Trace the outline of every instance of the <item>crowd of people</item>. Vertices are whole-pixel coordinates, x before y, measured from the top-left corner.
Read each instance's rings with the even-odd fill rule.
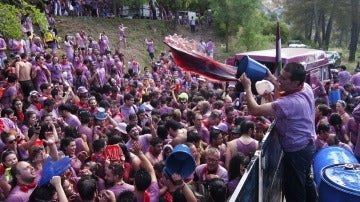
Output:
[[[10,39],[8,43],[0,36],[0,48],[1,68],[0,72],[1,108],[0,128],[1,132],[0,150],[1,154],[0,181],[1,200],[12,201],[108,201],[224,201],[233,193],[245,170],[249,160],[259,148],[264,135],[275,116],[277,121],[276,129],[282,133],[281,141],[285,154],[287,185],[284,193],[288,200],[306,197],[316,197],[314,193],[298,192],[305,186],[309,186],[311,160],[315,151],[330,145],[338,145],[352,151],[359,158],[360,139],[358,135],[360,119],[358,107],[353,110],[348,107],[358,105],[360,89],[360,74],[350,75],[343,66],[335,83],[331,84],[331,89],[340,89],[344,99],[331,104],[322,96],[314,96],[310,88],[305,82],[305,74],[300,64],[286,65],[278,80],[268,71],[267,78],[278,88],[284,91],[281,98],[260,104],[261,97],[252,94],[251,82],[244,74],[237,83],[211,82],[200,75],[182,71],[175,63],[171,52],[155,54],[152,39],[146,39],[144,46],[148,46],[149,64],[139,64],[134,54],[128,59],[118,49],[112,50],[105,32],[99,33],[99,41],[81,31],[74,36],[65,36],[61,45],[54,36],[48,40],[44,37],[32,37],[22,46],[12,46],[14,40]],[[178,173],[168,176],[163,173],[166,159],[174,148],[183,143],[189,148],[196,163],[196,168],[192,175],[182,179]],[[70,168],[59,176],[53,176],[46,185],[37,186],[43,172],[43,166],[46,160],[58,161],[65,157],[71,158]],[[197,48],[209,57],[214,53],[203,47],[214,47],[210,39],[208,43],[200,42]],[[33,32],[30,19],[26,17],[22,20],[24,34]],[[125,26],[119,25],[119,39],[126,46]],[[302,173],[304,177],[295,186],[294,181]],[[64,54],[58,55],[59,44],[64,50]],[[240,82],[246,93],[238,91]],[[270,91],[265,96],[273,96]]]
[[[45,201],[57,199],[61,201],[123,200],[150,201],[207,200],[222,201],[232,194],[244,171],[248,160],[259,147],[259,142],[271,121],[261,117],[252,117],[246,113],[246,105],[234,105],[237,98],[235,83],[229,84],[208,82],[204,77],[184,72],[174,63],[171,53],[155,55],[153,40],[149,38],[144,43],[149,54],[149,64],[141,64],[136,61],[136,54],[126,58],[119,49],[111,51],[108,38],[104,32],[100,33],[98,40],[81,31],[73,36],[66,35],[61,43],[56,40],[55,30],[51,28],[46,31],[53,35],[34,36],[29,16],[23,16],[22,21],[24,35],[31,36],[22,42],[12,39],[6,40],[1,36],[0,43],[1,68],[0,72],[1,94],[1,139],[0,143],[1,159],[0,180],[1,200],[12,201]],[[183,180],[177,173],[164,177],[163,170],[166,158],[178,144],[185,144],[191,151],[196,163],[196,169],[192,175]],[[39,186],[47,159],[57,162],[65,157],[71,158],[70,168],[62,174],[51,178],[47,184]],[[127,45],[124,25],[119,25],[119,40]],[[49,17],[50,26],[53,22],[53,18]],[[202,54],[213,54],[209,51]]]

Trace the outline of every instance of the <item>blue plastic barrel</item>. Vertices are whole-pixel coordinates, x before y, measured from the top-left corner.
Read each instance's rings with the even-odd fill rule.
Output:
[[[360,201],[360,179],[359,181],[360,173],[360,164],[337,164],[331,165],[323,168],[321,177],[321,181],[319,187],[319,202],[356,202]]]
[[[321,181],[321,171],[324,167],[335,164],[357,164],[359,163],[355,156],[349,151],[341,147],[335,146],[332,146],[324,148],[317,152],[314,158],[314,163],[313,167],[314,173],[314,179],[317,187],[319,187],[319,185]]]
[[[339,100],[341,100],[341,95],[340,90],[336,89],[338,90],[330,90],[329,93],[328,98],[329,96],[329,102],[330,104],[334,104]]]

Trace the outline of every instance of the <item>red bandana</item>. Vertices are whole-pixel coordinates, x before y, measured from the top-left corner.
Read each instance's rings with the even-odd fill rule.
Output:
[[[166,202],[173,202],[173,198],[171,194],[167,191],[163,196],[163,198],[164,198]]]
[[[145,191],[144,194],[143,202],[150,202],[150,196],[149,192]]]
[[[43,108],[42,107],[40,103],[32,103],[39,111]]]
[[[17,118],[19,121],[23,122],[24,120],[24,113],[22,111],[18,113]]]
[[[20,190],[26,193],[27,193],[29,189],[35,188],[37,185],[36,181],[33,182],[33,183],[25,185],[19,184]]]
[[[202,172],[201,172],[199,177],[201,182],[204,181],[206,181],[206,176],[208,173],[208,166],[207,165],[203,168]],[[216,172],[210,172],[213,173],[217,174],[217,170],[218,168],[214,171]]]

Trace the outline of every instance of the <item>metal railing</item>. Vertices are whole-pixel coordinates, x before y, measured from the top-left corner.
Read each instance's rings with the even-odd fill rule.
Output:
[[[275,123],[274,121],[261,143],[261,150],[256,152],[254,156],[248,166],[246,171],[240,181],[229,201],[238,201],[255,202],[259,201],[263,202],[282,201],[282,177],[283,173],[282,166],[282,158],[283,154],[280,145],[279,141],[278,136],[273,128]]]

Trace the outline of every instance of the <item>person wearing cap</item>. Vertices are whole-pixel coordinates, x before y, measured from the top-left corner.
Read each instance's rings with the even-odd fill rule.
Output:
[[[234,126],[233,126],[229,134],[227,141],[229,142],[240,137],[241,132],[240,129],[240,125],[236,125]]]
[[[298,63],[293,62],[285,65],[281,71],[277,79],[268,69],[265,78],[274,84],[280,93],[281,97],[272,102],[261,104],[259,105],[254,98],[251,87],[251,80],[243,73],[239,79],[246,93],[246,98],[249,114],[256,116],[274,116],[276,120],[274,128],[279,136],[279,141],[284,153],[283,160],[283,192],[287,201],[316,201],[318,197],[314,181],[311,176],[311,167],[315,151],[314,141],[316,136],[315,125],[315,111],[314,94],[312,88],[305,82],[306,76],[306,72],[304,66]]]
[[[188,103],[189,97],[187,93],[185,92],[180,93],[177,98],[179,99],[175,99],[176,97],[174,91],[172,91],[172,95],[174,100],[176,101],[178,109],[180,109],[180,111],[185,114],[186,114],[187,111],[191,109],[188,108]]]
[[[37,114],[39,114],[39,113],[42,108],[42,107],[39,101],[40,96],[38,92],[39,91],[34,90],[32,91],[31,91],[29,95],[28,100],[30,104],[28,108],[27,107],[26,111],[33,111]]]
[[[107,123],[106,120],[111,118],[106,112],[106,110],[102,107],[98,107],[97,111],[94,115],[95,120],[94,121],[94,139],[105,137],[104,131],[106,131],[110,125],[106,124]]]

